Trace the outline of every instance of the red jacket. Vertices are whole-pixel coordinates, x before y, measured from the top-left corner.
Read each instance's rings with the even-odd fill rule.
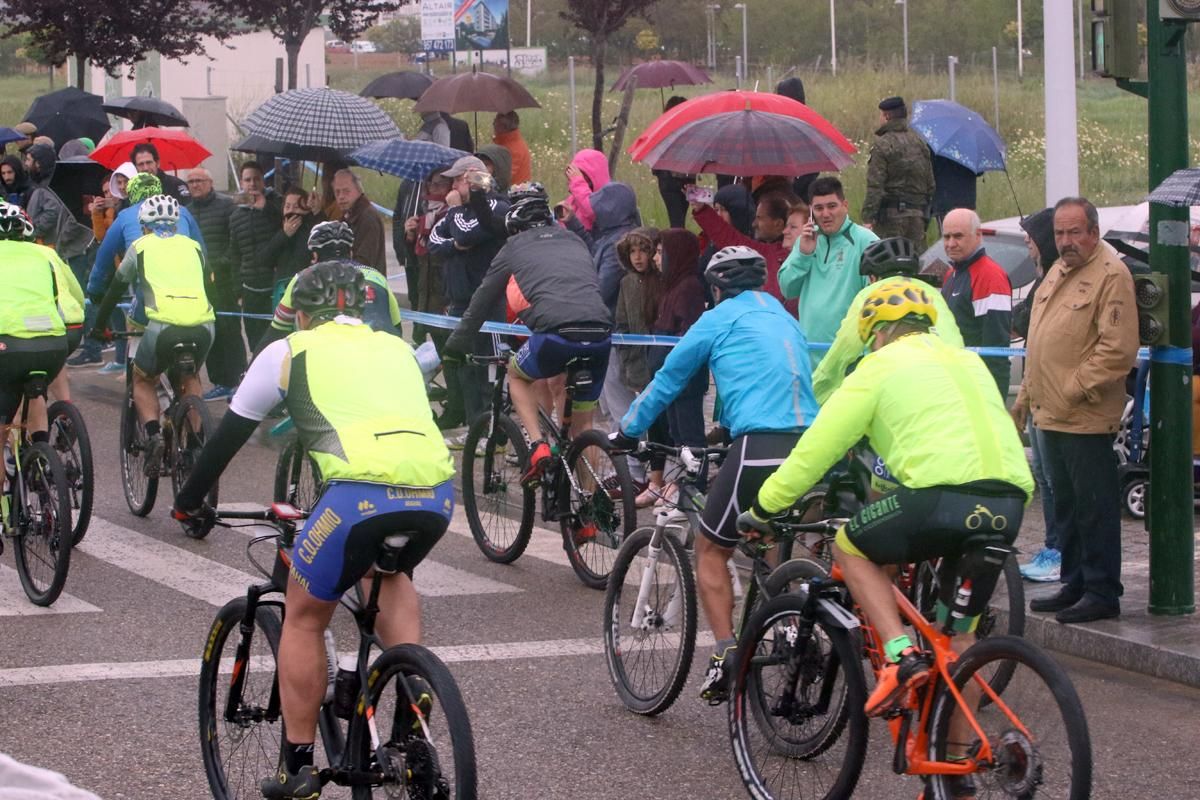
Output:
[[[730,246],[747,246],[762,255],[766,263],[767,275],[763,290],[779,300],[795,318],[798,310],[798,298],[787,299],[783,296],[778,280],[779,269],[790,252],[781,242],[764,242],[743,234],[726,221],[710,206],[704,206],[694,213],[694,217],[705,238],[719,249]]]

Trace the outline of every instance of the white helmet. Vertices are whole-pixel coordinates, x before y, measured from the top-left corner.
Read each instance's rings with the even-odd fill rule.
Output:
[[[140,207],[138,216],[140,224],[145,227],[153,227],[158,223],[164,223],[177,224],[180,216],[180,206],[176,199],[168,195],[154,195],[143,201]]]
[[[34,227],[25,211],[18,205],[0,201],[0,240],[32,240],[34,236]]]

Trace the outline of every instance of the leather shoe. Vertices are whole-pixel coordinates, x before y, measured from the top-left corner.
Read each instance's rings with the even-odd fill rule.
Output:
[[[1066,624],[1082,623],[1119,617],[1120,613],[1120,605],[1107,603],[1093,598],[1085,597],[1072,606],[1057,613],[1055,618],[1059,623]]]
[[[1045,597],[1033,599],[1030,603],[1030,610],[1036,612],[1059,612],[1072,607],[1081,601],[1081,596],[1070,593],[1064,588],[1055,594]]]

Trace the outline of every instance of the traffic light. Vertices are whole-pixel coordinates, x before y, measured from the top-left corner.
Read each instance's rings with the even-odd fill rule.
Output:
[[[1092,71],[1103,77],[1120,78],[1136,78],[1139,74],[1141,50],[1138,39],[1138,24],[1140,17],[1140,8],[1146,4],[1137,0],[1092,0]]]
[[[1142,345],[1166,345],[1169,339],[1168,279],[1166,273],[1152,273],[1134,274],[1135,295],[1138,313],[1139,340]]]

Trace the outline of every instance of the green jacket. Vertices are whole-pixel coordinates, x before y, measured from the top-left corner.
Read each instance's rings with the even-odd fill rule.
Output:
[[[920,135],[910,129],[906,119],[894,119],[887,122],[876,130],[876,138],[872,146],[867,171],[867,188],[860,217],[865,225],[883,221],[885,213],[927,216],[935,187],[930,149]],[[896,205],[901,201],[908,207],[902,213]]]

